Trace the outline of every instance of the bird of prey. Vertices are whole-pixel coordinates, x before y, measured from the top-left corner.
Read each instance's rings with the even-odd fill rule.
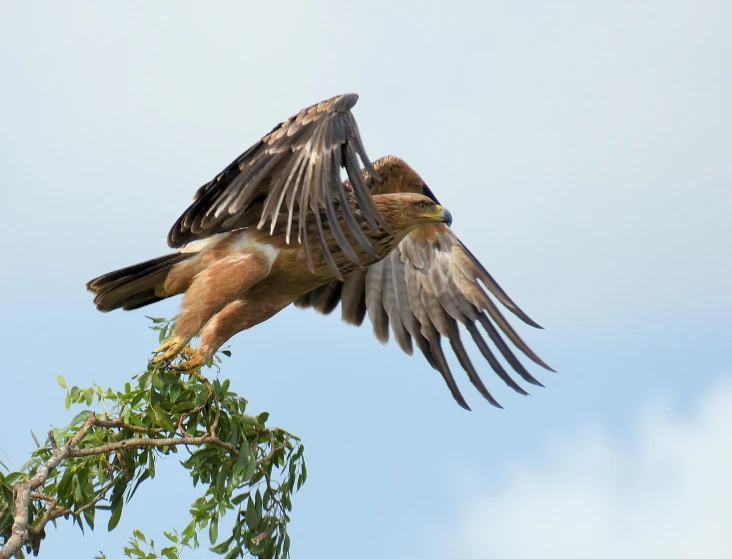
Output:
[[[539,328],[510,298],[450,228],[452,217],[421,178],[405,161],[391,155],[371,162],[366,154],[352,110],[359,96],[346,93],[304,109],[276,127],[195,193],[194,201],[170,229],[167,243],[178,251],[103,275],[87,283],[99,311],[135,309],[183,293],[181,311],[169,340],[156,350],[153,361],[168,363],[178,355],[185,358],[178,367],[187,370],[201,367],[235,334],[263,322],[291,304],[328,314],[340,304],[344,321],[359,326],[368,315],[377,338],[385,344],[391,331],[401,350],[411,355],[415,344],[433,368],[439,371],[459,405],[470,410],[453,377],[440,341],[445,337],[474,386],[494,406],[501,407],[482,382],[461,340],[459,325],[463,326],[495,373],[516,392],[528,394],[508,373],[494,351],[527,383],[542,386],[517,358],[503,336],[538,366],[552,370],[528,347],[505,318],[490,295],[526,324]],[[201,338],[197,350],[187,345],[196,334]]]

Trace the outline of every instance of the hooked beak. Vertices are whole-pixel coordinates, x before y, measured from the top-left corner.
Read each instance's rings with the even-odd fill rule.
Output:
[[[440,219],[449,226],[452,224],[452,216],[450,212],[445,208],[441,206],[437,206],[440,208]]]

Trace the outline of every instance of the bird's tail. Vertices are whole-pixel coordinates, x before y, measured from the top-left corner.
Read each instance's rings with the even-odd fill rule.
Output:
[[[165,288],[165,282],[172,268],[177,264],[195,255],[195,252],[176,252],[111,272],[89,281],[86,285],[87,289],[95,294],[94,302],[98,310],[106,312],[120,308],[127,310],[139,308],[177,294],[177,292],[168,292]]]

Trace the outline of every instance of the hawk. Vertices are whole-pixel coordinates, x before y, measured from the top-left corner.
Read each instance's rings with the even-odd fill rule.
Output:
[[[495,373],[511,388],[524,395],[528,393],[511,377],[493,350],[527,383],[542,386],[517,358],[504,337],[535,364],[552,371],[524,342],[502,314],[493,298],[528,325],[539,328],[509,297],[449,227],[453,219],[419,175],[402,160],[391,155],[371,162],[366,154],[352,110],[359,96],[346,93],[307,108],[281,123],[195,193],[194,200],[170,229],[167,243],[178,251],[103,275],[87,283],[99,311],[135,309],[183,293],[181,311],[170,338],[155,351],[154,362],[167,363],[181,354],[181,370],[202,367],[229,338],[270,318],[291,304],[329,314],[340,304],[343,321],[360,326],[368,315],[376,337],[385,344],[391,331],[401,350],[412,355],[414,344],[442,376],[458,405],[470,410],[453,377],[441,343],[444,337],[477,390],[494,406],[501,407],[482,382],[461,340],[459,325],[463,326]],[[201,335],[197,350],[188,346],[194,336]]]

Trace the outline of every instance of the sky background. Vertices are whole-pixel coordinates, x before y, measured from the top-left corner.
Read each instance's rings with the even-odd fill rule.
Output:
[[[521,335],[558,373],[535,371],[547,388],[532,388],[530,398],[513,393],[481,362],[482,377],[506,409],[493,409],[472,388],[453,358],[454,370],[473,413],[457,407],[440,377],[421,357],[407,357],[392,343],[382,348],[366,326],[358,329],[313,312],[290,309],[234,339],[223,373],[255,412],[268,410],[272,422],[303,437],[310,477],[293,502],[293,557],[457,557],[469,559],[610,557],[719,558],[732,557],[732,356],[729,318],[732,308],[732,4],[726,0],[606,2],[374,2],[78,2],[0,2],[0,166],[4,239],[0,264],[0,325],[5,365],[0,412],[0,460],[20,468],[34,447],[30,434],[68,422],[57,372],[71,384],[120,386],[143,367],[157,339],[143,315],[173,316],[177,299],[135,312],[103,315],[95,310],[83,284],[96,275],[167,252],[166,233],[198,188],[277,123],[308,105],[345,91],[361,94],[354,111],[370,158],[396,153],[416,168],[454,217],[453,229],[525,311],[546,328],[540,332],[517,323]],[[41,552],[50,557],[91,557],[99,548],[116,557],[134,527],[155,537],[186,524],[188,506],[198,495],[174,457],[161,462],[156,479],[139,490],[116,530],[85,535],[66,525],[49,532]],[[189,557],[212,556],[205,547]]]

